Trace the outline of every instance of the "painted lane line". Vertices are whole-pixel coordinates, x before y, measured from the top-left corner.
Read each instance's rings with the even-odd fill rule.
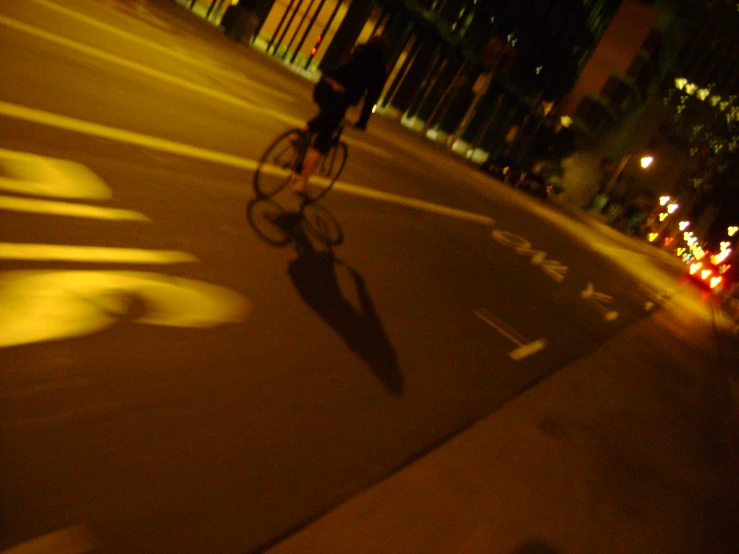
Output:
[[[0,115],[11,117],[39,124],[143,147],[168,153],[250,170],[256,169],[257,165],[256,161],[165,139],[154,137],[139,133],[107,126],[70,117],[0,101]]]
[[[198,258],[191,254],[178,251],[154,250],[89,246],[36,244],[20,243],[0,243],[0,259],[9,260],[40,261],[49,261],[107,263],[149,264],[166,264],[199,262]]]
[[[417,199],[410,198],[397,195],[346,183],[337,181],[334,185],[334,189],[345,193],[363,197],[392,203],[440,215],[444,215],[490,226],[494,225],[494,220],[490,217]]]
[[[3,551],[0,554],[83,554],[92,551],[98,546],[97,542],[91,532],[85,526],[73,526],[32,539]]]
[[[76,41],[21,22],[17,20],[0,16],[0,23],[14,29],[88,55],[145,75],[227,103],[262,115],[266,115],[293,127],[304,127],[305,121],[219,91],[165,73],[136,62],[111,54]],[[388,158],[390,154],[381,149],[349,137],[342,137],[347,143],[377,155]]]
[[[82,53],[87,55],[146,75],[177,86],[247,109],[264,113],[271,113],[271,110],[228,94],[217,91],[209,88],[163,72],[113,54],[108,53],[68,38],[41,29],[4,16],[0,16],[0,23],[14,29]],[[273,112],[281,119],[288,119],[291,126],[305,123],[294,118],[287,118],[277,112]]]
[[[32,0],[40,5],[92,26],[139,44],[188,64],[204,69],[213,73],[241,81],[249,86],[267,93],[272,96],[288,101],[295,101],[294,97],[251,79],[240,73],[223,69],[211,63],[194,58],[189,54],[171,48],[120,29],[112,25],[107,24],[73,10],[45,0]]]
[[[524,336],[495,316],[486,310],[475,310],[474,314],[479,318],[495,329],[501,334],[519,346],[525,344],[526,340]]]
[[[548,344],[547,339],[540,339],[532,341],[486,310],[482,309],[473,312],[477,317],[497,331],[512,342],[518,347],[508,353],[508,356],[515,361],[519,361],[536,353],[544,349]]]
[[[139,133],[107,126],[49,112],[0,101],[0,115],[51,127],[130,144],[158,151],[252,171],[259,165],[257,161],[161,138],[153,137]],[[336,190],[363,197],[410,207],[429,212],[483,224],[489,226],[494,225],[494,220],[486,216],[421,200],[379,191],[344,182],[337,182],[334,186]],[[268,172],[279,175],[285,172],[276,168],[267,168]],[[327,180],[316,177],[312,181],[325,185]]]
[[[20,198],[0,195],[0,210],[45,214],[73,217],[119,221],[151,221],[147,216],[135,211],[121,209],[107,208],[56,201]]]

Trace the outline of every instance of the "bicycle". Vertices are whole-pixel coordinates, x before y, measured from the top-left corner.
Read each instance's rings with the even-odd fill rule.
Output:
[[[274,246],[282,247],[294,241],[296,234],[303,232],[311,235],[326,247],[330,249],[343,243],[344,237],[341,226],[334,216],[324,207],[318,203],[307,201],[302,202],[297,210],[288,211],[273,198],[254,198],[246,205],[246,214],[247,222],[261,239]]]
[[[299,128],[292,128],[279,135],[264,152],[254,173],[253,188],[256,195],[261,198],[270,198],[280,192],[283,188],[300,174],[308,147],[315,139],[315,133]],[[303,195],[307,201],[314,202],[326,195],[340,175],[346,163],[348,152],[347,144],[340,139],[346,122],[342,122],[332,136],[328,153],[322,156],[313,176]]]

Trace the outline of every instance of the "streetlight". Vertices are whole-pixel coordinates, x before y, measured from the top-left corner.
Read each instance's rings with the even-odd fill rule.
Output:
[[[616,170],[609,181],[604,191],[604,194],[607,194],[612,188],[623,171],[626,165],[632,156],[632,154],[628,154],[622,158]],[[647,168],[653,163],[654,159],[652,156],[646,155],[640,159],[640,164],[643,169]]]

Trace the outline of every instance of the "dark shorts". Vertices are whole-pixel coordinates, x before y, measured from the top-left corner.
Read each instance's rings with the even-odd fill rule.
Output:
[[[308,122],[308,128],[315,136],[313,147],[321,153],[326,154],[331,146],[331,138],[343,121],[346,113],[346,107],[338,106],[323,108],[315,117]]]
[[[349,105],[343,93],[335,91],[327,84],[323,81],[319,81],[314,89],[313,99],[320,108],[320,112],[311,120],[308,123],[309,130],[316,135],[313,147],[325,155],[328,151],[331,144],[331,138],[334,133],[342,123]]]

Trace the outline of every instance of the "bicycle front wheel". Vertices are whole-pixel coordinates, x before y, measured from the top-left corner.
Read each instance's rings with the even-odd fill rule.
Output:
[[[261,198],[269,198],[281,191],[294,177],[305,155],[306,143],[305,133],[298,128],[289,130],[277,137],[265,151],[260,160],[254,174],[253,181],[253,188],[256,195]]]
[[[314,202],[326,195],[339,177],[346,163],[348,152],[347,145],[343,142],[338,142],[331,148],[327,154],[322,157],[316,169],[315,174],[318,178],[306,188],[306,196],[309,201]]]

